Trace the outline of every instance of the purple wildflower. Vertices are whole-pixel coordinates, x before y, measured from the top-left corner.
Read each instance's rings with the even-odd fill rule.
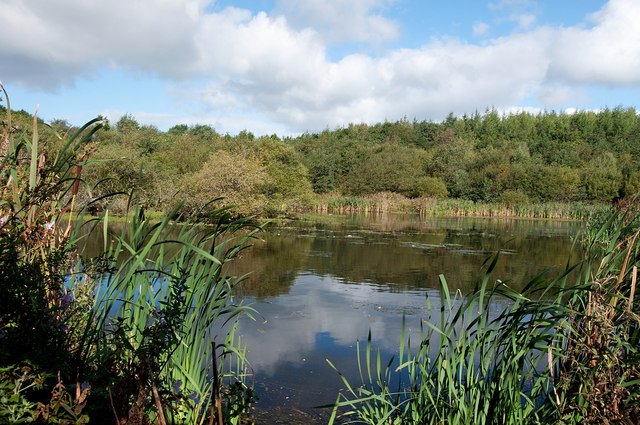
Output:
[[[199,404],[200,402],[200,400],[196,392],[193,392],[193,393],[187,396],[187,398],[191,399],[195,404]]]
[[[61,299],[60,301],[61,307],[68,307],[70,304],[72,298],[70,294],[65,294]]]
[[[174,382],[172,386],[175,394],[180,395],[182,392],[181,385],[182,387],[182,381],[180,380],[178,380]]]
[[[82,392],[89,387],[90,387],[90,384],[86,381],[82,383],[80,388],[81,392]]]

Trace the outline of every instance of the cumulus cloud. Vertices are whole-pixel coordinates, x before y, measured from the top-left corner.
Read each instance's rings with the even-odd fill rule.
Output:
[[[386,50],[377,56],[350,54],[333,61],[326,55],[330,43],[392,40],[397,34],[397,24],[381,15],[389,0],[278,1],[275,12],[254,12],[232,7],[212,13],[206,0],[85,2],[74,0],[50,0],[43,2],[4,0],[0,16],[0,78],[16,84],[50,90],[73,84],[76,78],[106,67],[162,77],[176,97],[189,104],[193,116],[232,123],[224,127],[255,124],[264,128],[287,129],[283,133],[319,129],[357,122],[374,122],[408,117],[443,119],[449,112],[464,113],[491,105],[504,110],[529,98],[538,98],[543,107],[568,104],[581,89],[571,89],[574,84],[624,85],[640,83],[640,4],[634,0],[611,0],[592,17],[590,27],[553,28],[537,26],[534,14],[519,14],[520,30],[511,34],[475,45],[453,38],[431,39],[419,48]],[[496,9],[528,8],[536,4],[523,0],[503,0],[492,5]],[[473,30],[478,36],[486,32],[486,24],[478,22]]]
[[[286,16],[293,28],[313,28],[321,34],[323,40],[330,43],[337,42],[364,42],[377,44],[394,39],[398,34],[398,26],[395,22],[384,17],[375,11],[384,7],[388,0],[306,0],[302,2],[297,0],[279,0],[276,9],[276,13]]]
[[[165,1],[160,2],[117,0],[106,2],[87,2],[71,0],[49,0],[45,2],[29,2],[18,0],[4,0],[0,17],[0,50],[2,57],[0,64],[0,75],[17,83],[47,89],[71,84],[78,75],[87,74],[102,66],[107,66],[133,70],[142,70],[178,78],[188,76],[195,52],[192,29],[201,15],[205,3],[195,0],[184,0],[179,2]]]
[[[548,74],[549,79],[573,83],[600,84],[607,86],[622,84],[640,84],[640,12],[640,3],[636,0],[610,0],[601,10],[591,16],[594,26],[590,28],[566,28],[559,31],[557,38],[550,50],[551,63]]]
[[[581,103],[586,100],[586,96],[582,90],[573,88],[565,85],[553,84],[544,86],[539,90],[538,99],[539,103],[553,109],[561,109],[570,104],[576,105]]]
[[[144,0],[139,1],[115,0],[108,2],[81,2],[73,0],[53,0],[36,4],[22,0],[6,0],[0,15],[0,49],[3,59],[0,71],[5,78],[29,85],[50,88],[72,83],[77,75],[88,74],[102,66],[149,72],[171,78],[191,77],[203,73],[209,77],[219,70],[242,73],[259,61],[264,72],[279,72],[284,81],[288,70],[267,69],[274,64],[272,55],[299,56],[300,48],[307,49],[307,58],[314,55],[324,60],[325,42],[380,42],[397,37],[397,24],[371,11],[383,5],[380,0],[345,0],[294,2],[283,0],[279,3],[279,13],[269,16],[263,12],[253,16],[248,10],[228,8],[219,13],[205,13],[206,7],[210,2],[205,0],[160,1]]]
[[[535,14],[529,13],[526,13],[518,15],[512,15],[511,20],[517,22],[518,26],[521,30],[527,30],[531,28],[535,23],[537,18]]]

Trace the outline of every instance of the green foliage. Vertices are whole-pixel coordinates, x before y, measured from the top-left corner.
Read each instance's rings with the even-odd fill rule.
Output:
[[[557,376],[555,396],[562,424],[582,423],[637,423],[640,419],[640,355],[637,350],[640,343],[640,304],[635,296],[640,259],[639,234],[640,209],[637,195],[631,203],[612,210],[608,214],[596,216],[587,228],[583,241],[590,257],[595,260],[590,266],[590,280],[585,279],[584,292],[578,292],[571,301],[573,307],[568,316],[572,332],[567,338],[566,349],[558,361],[554,370]]]
[[[191,213],[201,211],[211,197],[221,197],[219,204],[225,206],[234,206],[234,212],[241,215],[249,215],[261,211],[267,202],[263,191],[264,185],[269,184],[267,169],[258,159],[252,156],[220,150],[211,154],[210,158],[199,171],[185,176],[182,183],[181,195],[185,197],[184,210]]]
[[[408,193],[409,197],[420,197],[439,198],[443,199],[448,197],[448,191],[445,183],[440,178],[426,176],[422,176],[417,179],[413,188],[413,190]]]
[[[35,409],[37,404],[25,397],[25,393],[32,389],[40,389],[42,386],[42,379],[38,376],[33,374],[32,368],[28,366],[19,367],[13,366],[0,367],[0,424],[8,424],[29,423],[35,421]]]
[[[223,151],[257,160],[265,171],[259,192],[265,198],[258,201],[250,195],[245,206],[239,205],[238,211],[248,211],[260,215],[278,215],[290,211],[304,210],[312,206],[315,194],[336,193],[359,196],[382,192],[393,192],[411,198],[448,196],[473,202],[500,203],[506,190],[523,193],[533,202],[610,202],[633,195],[640,187],[640,118],[634,109],[614,108],[595,113],[580,111],[571,115],[548,112],[535,115],[525,113],[502,115],[493,109],[460,118],[451,114],[441,123],[402,120],[371,125],[360,124],[281,140],[276,135],[257,137],[248,131],[222,136],[209,125],[176,125],[166,132],[140,124],[132,115],[124,115],[112,128],[108,127],[91,137],[96,150],[93,158],[109,160],[86,175],[94,197],[117,191],[126,192],[135,187],[139,201],[147,207],[158,211],[167,209],[185,181],[201,171],[213,152]],[[39,122],[39,136],[47,147],[49,161],[61,147],[59,135],[72,130],[66,122],[55,120],[50,128]],[[16,125],[30,138],[32,117],[24,111],[13,114]],[[111,211],[120,213],[126,210],[126,202],[118,201]],[[241,193],[226,193],[240,204],[244,203]],[[107,202],[93,204],[94,212],[103,211]],[[445,182],[445,192],[439,182]]]
[[[507,190],[501,195],[500,200],[505,206],[510,207],[515,207],[524,205],[529,204],[530,200],[526,193],[519,190]]]
[[[528,191],[530,198],[539,201],[568,201],[581,200],[581,181],[579,171],[567,167],[549,166],[533,164],[528,169],[530,187]]]
[[[312,203],[312,189],[308,177],[308,171],[302,162],[300,155],[290,146],[273,137],[262,137],[256,141],[253,150],[266,171],[268,176],[262,186],[262,193],[267,201],[267,209],[273,213],[279,213],[294,209],[307,209]]]
[[[389,191],[399,193],[409,197],[428,196],[432,193],[437,196],[446,196],[446,191],[442,187],[437,179],[432,178],[428,179],[424,171],[424,161],[418,149],[388,144],[376,149],[358,166],[347,176],[346,185],[350,192],[355,195],[369,194],[377,192]]]
[[[40,148],[39,123],[34,117],[30,137],[25,133],[17,135],[13,131],[11,110],[7,108],[7,127],[0,141],[5,150],[0,170],[2,182],[0,205],[0,295],[3,300],[0,310],[0,365],[7,375],[9,387],[3,386],[3,393],[12,392],[7,406],[22,407],[20,413],[15,409],[8,413],[16,421],[26,419],[24,409],[32,409],[36,402],[40,410],[41,393],[24,390],[36,386],[46,388],[50,382],[44,380],[56,376],[56,372],[73,373],[75,365],[67,320],[73,321],[76,317],[65,287],[65,270],[72,261],[72,251],[77,239],[79,226],[63,220],[63,213],[75,214],[81,221],[89,202],[76,205],[82,167],[88,164],[86,157],[91,152],[90,139],[101,126],[95,119],[69,135],[49,159],[45,155],[45,150]],[[65,423],[66,412],[48,412],[51,422]],[[38,415],[31,410],[29,421]],[[81,419],[80,406],[75,419]],[[16,376],[17,370],[23,371],[20,377]]]
[[[120,235],[112,235],[114,242],[105,253],[105,262],[94,280],[107,283],[96,290],[94,307],[95,321],[85,352],[86,362],[100,364],[93,378],[100,387],[107,388],[116,405],[115,412],[118,417],[128,417],[129,422],[154,410],[166,414],[168,422],[175,415],[187,415],[189,423],[202,423],[207,415],[207,407],[213,399],[210,374],[215,333],[213,329],[248,312],[247,307],[232,305],[231,290],[241,280],[228,274],[227,266],[259,229],[249,225],[246,220],[232,221],[228,209],[208,210],[208,216],[212,226],[205,227],[190,219],[183,225],[176,225],[179,206],[157,222],[147,221],[142,210],[136,210]],[[235,345],[233,329],[221,332],[225,341],[222,359],[235,354],[244,365],[244,348]],[[220,368],[213,373],[228,374],[241,382],[243,377],[233,371],[225,372]],[[181,403],[189,403],[193,407],[185,413]],[[173,385],[180,381],[180,397]]]
[[[583,178],[586,191],[588,198],[603,202],[610,202],[617,197],[622,184],[622,173],[616,168],[608,166],[587,167],[583,172]]]

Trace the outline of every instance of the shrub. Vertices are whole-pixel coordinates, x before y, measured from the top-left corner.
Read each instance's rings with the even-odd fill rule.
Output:
[[[500,196],[500,202],[506,206],[511,208],[528,204],[530,202],[527,194],[519,190],[507,190]]]
[[[185,176],[181,185],[182,189],[180,193],[185,199],[183,210],[192,213],[201,210],[213,196],[223,198],[218,201],[219,206],[233,206],[233,212],[238,215],[248,215],[260,213],[266,204],[266,198],[262,191],[263,187],[269,182],[267,171],[257,158],[252,156],[220,150],[213,153],[200,171]]]

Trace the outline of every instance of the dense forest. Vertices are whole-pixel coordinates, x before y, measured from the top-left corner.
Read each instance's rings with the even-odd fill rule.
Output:
[[[401,120],[373,125],[353,124],[343,128],[285,138],[276,135],[257,137],[245,130],[234,136],[220,134],[208,125],[177,125],[164,132],[150,126],[141,125],[130,115],[125,115],[116,123],[105,122],[104,129],[94,135],[91,159],[98,162],[85,170],[83,177],[92,196],[135,189],[140,201],[151,210],[165,210],[185,198],[185,212],[197,211],[205,201],[214,197],[224,197],[223,204],[237,204],[237,214],[275,215],[287,211],[313,209],[318,193],[360,197],[382,192],[390,192],[406,198],[448,198],[513,205],[550,202],[610,202],[636,193],[640,188],[640,117],[634,109],[614,108],[598,112],[580,111],[573,114],[546,112],[535,115],[528,113],[501,115],[495,110],[461,117],[450,116],[442,122]],[[40,131],[46,149],[56,150],[60,146],[51,128],[60,135],[72,130],[66,121],[54,120]],[[30,131],[32,116],[22,111],[15,114],[14,126]],[[125,210],[126,203],[124,199],[113,207],[116,212]]]

